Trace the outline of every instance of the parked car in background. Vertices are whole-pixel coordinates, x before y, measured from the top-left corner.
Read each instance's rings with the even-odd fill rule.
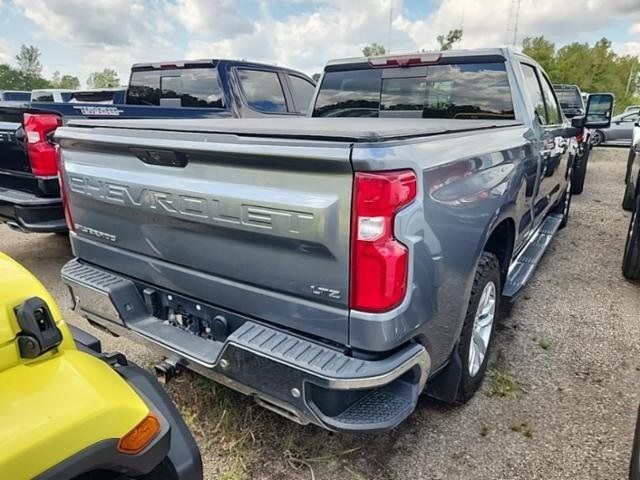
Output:
[[[632,143],[630,147],[629,154],[626,178],[626,185],[623,200],[623,208],[632,212],[625,245],[622,270],[625,277],[630,280],[636,281],[640,281],[640,125],[636,124],[633,131]]]
[[[22,103],[25,102],[30,101],[31,96],[31,92],[23,91],[17,91],[5,90],[0,92],[0,102],[18,102]]]
[[[56,128],[72,118],[169,118],[301,116],[305,115],[316,84],[302,73],[282,67],[239,61],[207,59],[203,60],[137,64],[133,66],[124,104],[80,103],[88,97],[96,98],[96,92],[64,92],[66,103],[40,101],[21,106],[0,106],[0,217],[13,228],[29,232],[67,232],[58,183],[55,151],[50,139]],[[46,91],[46,95],[63,95],[63,91]],[[34,94],[34,98],[45,98],[44,90]],[[113,97],[119,90],[107,92]]]
[[[486,49],[340,60],[327,64],[312,108],[313,118],[266,122],[259,119],[217,120],[74,120],[55,132],[60,154],[60,172],[74,257],[61,271],[79,313],[103,328],[155,347],[167,358],[156,369],[167,378],[178,363],[254,397],[260,404],[292,420],[341,431],[369,431],[393,428],[412,413],[422,391],[455,404],[469,400],[480,387],[486,370],[502,299],[513,301],[530,278],[556,231],[567,224],[571,199],[571,159],[568,142],[586,126],[606,126],[614,99],[604,94],[587,117],[565,119],[546,74],[533,59],[508,49]]]
[[[640,112],[634,112],[630,113],[624,113],[614,116],[611,120],[611,124],[608,128],[598,129],[594,130],[592,137],[592,143],[596,146],[605,143],[613,143],[629,145],[631,142],[634,125],[640,118]]]
[[[67,101],[71,103],[85,103],[108,104],[121,104],[125,103],[127,88],[105,88],[103,89],[98,89],[78,90],[71,92]]]
[[[577,147],[573,164],[571,188],[573,194],[578,194],[582,193],[586,176],[588,161],[591,149],[590,140],[591,133],[589,129],[585,128],[576,136]],[[562,110],[565,116],[570,119],[577,116],[581,116],[585,115],[585,105],[582,94],[578,86],[574,85],[560,84],[554,84],[553,86]]]
[[[64,89],[40,89],[38,90],[34,90],[31,92],[30,101],[33,102],[43,103],[54,102],[67,102],[70,97],[72,90]]]
[[[623,114],[632,113],[639,113],[640,111],[640,106],[636,105],[632,105],[634,106],[627,106],[623,112]]]

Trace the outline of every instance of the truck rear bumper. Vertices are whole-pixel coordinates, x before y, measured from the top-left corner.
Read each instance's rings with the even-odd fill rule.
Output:
[[[47,198],[39,197],[31,193],[8,189],[4,188],[0,188],[0,218],[4,220],[11,226],[26,232],[48,233],[63,232],[67,230],[61,198]]]
[[[363,360],[352,357],[340,350],[250,319],[184,298],[178,299],[187,308],[190,301],[204,315],[214,315],[229,329],[215,339],[198,336],[153,315],[154,310],[149,301],[151,295],[165,295],[175,300],[176,294],[158,291],[102,269],[73,260],[63,267],[62,276],[72,293],[76,310],[91,321],[117,334],[128,336],[151,347],[172,360],[216,381],[253,397],[261,405],[301,424],[313,423],[331,430],[342,431],[372,431],[393,428],[412,413],[431,369],[430,357],[422,345],[411,343],[380,360]]]

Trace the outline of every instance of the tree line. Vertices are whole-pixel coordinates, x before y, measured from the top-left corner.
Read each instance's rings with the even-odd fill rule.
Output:
[[[31,91],[37,89],[55,88],[66,89],[80,89],[81,85],[80,79],[76,76],[55,71],[50,78],[45,78],[42,73],[43,67],[40,60],[41,52],[35,45],[22,45],[16,57],[16,67],[6,64],[0,64],[0,90],[18,90]],[[120,80],[116,71],[110,68],[104,68],[103,70],[91,73],[86,80],[88,88],[107,88],[120,86]]]
[[[615,94],[616,112],[623,111],[628,105],[640,105],[640,67],[637,56],[616,54],[611,48],[612,44],[608,39],[603,38],[592,45],[575,42],[557,49],[554,43],[541,36],[524,38],[523,43],[523,52],[538,62],[545,70],[553,83],[575,84],[579,86],[582,91],[591,92],[609,92]]]

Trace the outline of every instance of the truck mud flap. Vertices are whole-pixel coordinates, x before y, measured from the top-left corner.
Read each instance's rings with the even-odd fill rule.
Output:
[[[373,431],[393,428],[412,413],[430,372],[430,359],[423,345],[411,343],[380,360],[365,360],[349,356],[345,350],[328,346],[250,319],[238,323],[238,315],[231,320],[228,335],[218,340],[206,339],[180,329],[152,315],[152,311],[145,305],[142,286],[137,286],[134,281],[72,259],[63,269],[62,275],[75,300],[75,309],[90,320],[116,333],[146,344],[167,357],[179,358],[181,364],[205,376],[253,397],[261,405],[302,424],[313,423],[335,431]],[[200,305],[201,309],[215,307]]]

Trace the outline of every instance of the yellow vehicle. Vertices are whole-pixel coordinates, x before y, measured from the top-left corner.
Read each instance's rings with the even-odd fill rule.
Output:
[[[121,354],[109,355],[101,354],[99,341],[87,333],[69,326],[64,322],[54,301],[39,281],[20,265],[0,252],[0,480],[36,479],[41,480],[121,480],[125,479],[156,480],[201,480],[202,472],[200,454],[190,433],[172,402],[151,374],[129,362]]]

